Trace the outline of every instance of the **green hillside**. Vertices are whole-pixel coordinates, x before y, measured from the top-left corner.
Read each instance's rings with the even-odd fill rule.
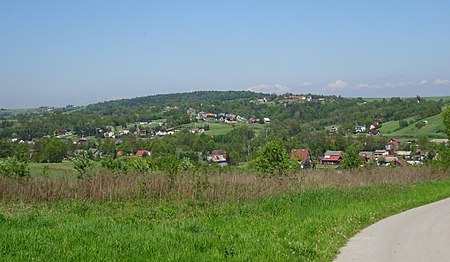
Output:
[[[444,123],[443,123],[441,114],[438,114],[413,123],[404,128],[399,129],[399,121],[391,121],[384,123],[380,131],[384,134],[395,137],[404,138],[416,138],[420,136],[426,136],[430,138],[444,138],[447,136],[443,133],[444,127]],[[417,123],[425,122],[425,120],[427,124],[420,128],[416,127]],[[414,118],[408,118],[403,120],[409,121]]]

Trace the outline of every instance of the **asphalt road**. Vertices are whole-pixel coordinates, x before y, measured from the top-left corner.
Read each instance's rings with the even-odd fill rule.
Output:
[[[399,262],[410,262],[421,261],[425,262],[450,261],[450,198],[410,210],[387,218],[363,230],[352,238],[341,250],[335,261],[340,262],[362,261],[367,262],[375,261],[380,262],[388,262],[392,261]]]

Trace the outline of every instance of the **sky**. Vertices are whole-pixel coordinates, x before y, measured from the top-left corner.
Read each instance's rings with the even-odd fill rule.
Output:
[[[1,0],[0,8],[0,108],[27,108],[41,106],[87,105],[96,102],[166,93],[189,92],[197,90],[247,90],[270,93],[306,93],[360,97],[401,97],[450,95],[450,1],[380,0],[376,1],[324,0],[307,1],[297,0],[266,1],[260,0],[177,1],[173,0],[127,1],[102,0],[90,1],[47,1]]]

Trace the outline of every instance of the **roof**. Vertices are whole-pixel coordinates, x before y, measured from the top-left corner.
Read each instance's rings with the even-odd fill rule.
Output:
[[[150,154],[151,152],[147,150],[140,150],[134,155],[137,156],[142,156]]]
[[[400,143],[401,143],[399,139],[395,138],[391,138],[389,142],[395,145],[400,145]]]
[[[211,153],[211,155],[222,155],[226,154],[226,151],[224,150],[213,150]]]
[[[344,152],[342,151],[328,151],[330,150],[326,151],[324,155],[327,156],[343,156]]]
[[[322,161],[329,162],[333,162],[340,161],[341,157],[342,156],[329,156],[331,157],[323,158],[322,157]]]
[[[368,158],[369,158],[373,157],[374,153],[370,151],[363,151],[359,153],[359,157],[360,155],[361,157],[364,156]]]
[[[290,159],[292,160],[305,161],[309,156],[309,150],[307,149],[292,149]]]

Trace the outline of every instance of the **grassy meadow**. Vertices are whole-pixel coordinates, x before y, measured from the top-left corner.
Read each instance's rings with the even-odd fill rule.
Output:
[[[186,173],[173,178],[161,173],[147,174],[111,174],[99,169],[87,179],[69,179],[65,176],[51,176],[33,175],[29,180],[13,180],[0,177],[0,253],[3,261],[87,261],[229,261],[331,261],[350,237],[366,226],[394,213],[450,196],[450,175],[441,171],[421,167],[417,168],[389,168],[355,171],[319,170],[294,174],[288,176],[262,178],[254,174],[233,171],[206,173]]]
[[[392,137],[405,138],[417,138],[421,136],[425,136],[431,138],[446,138],[447,136],[442,132],[445,128],[442,118],[442,114],[438,114],[421,120],[413,123],[409,125],[404,128],[400,129],[399,125],[399,121],[391,121],[384,123],[380,129],[381,132],[388,135]],[[423,121],[429,122],[423,127],[419,129],[415,125],[419,122]],[[407,118],[406,121],[410,121],[414,118]]]

